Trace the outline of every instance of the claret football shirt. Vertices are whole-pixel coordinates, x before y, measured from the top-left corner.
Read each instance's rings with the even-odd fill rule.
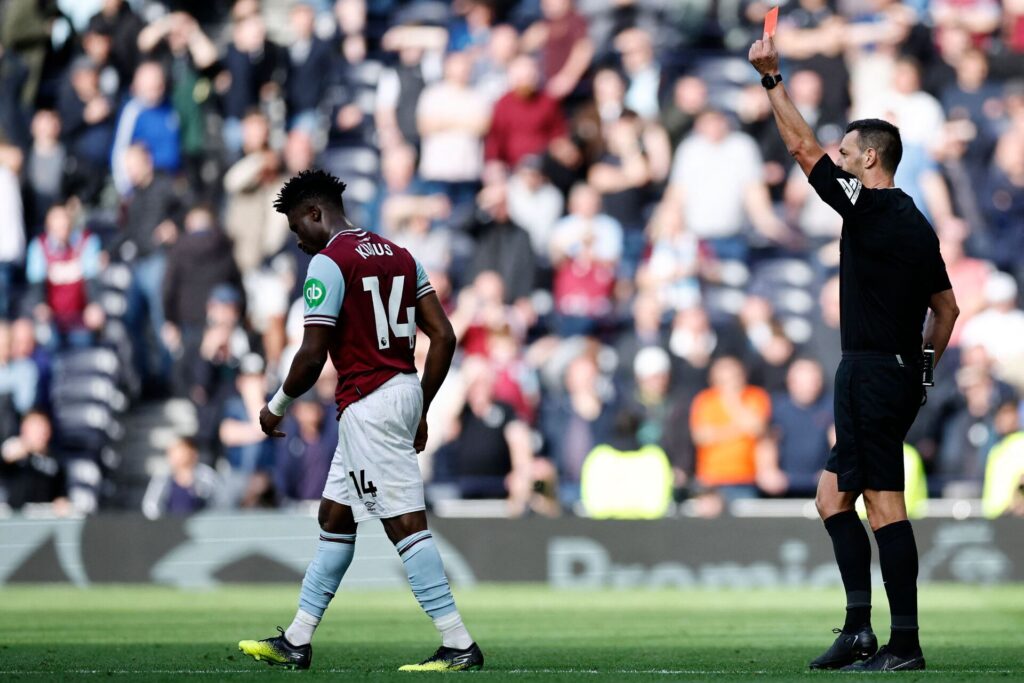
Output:
[[[416,335],[415,307],[418,299],[434,291],[424,269],[407,250],[378,235],[355,229],[337,233],[323,250],[311,259],[303,289],[305,307],[304,324],[332,327],[332,337],[328,353],[339,375],[336,393],[339,416],[347,406],[369,394],[396,375],[403,373],[415,373],[414,358]]]

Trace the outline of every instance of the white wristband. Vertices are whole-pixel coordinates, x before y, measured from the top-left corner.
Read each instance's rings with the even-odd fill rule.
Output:
[[[279,417],[283,416],[287,410],[288,406],[294,401],[294,398],[289,396],[285,393],[282,384],[282,386],[271,399],[268,404],[268,408],[271,413]]]

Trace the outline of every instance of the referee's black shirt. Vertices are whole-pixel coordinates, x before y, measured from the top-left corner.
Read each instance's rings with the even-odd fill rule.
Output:
[[[820,197],[843,217],[840,267],[841,341],[843,351],[869,351],[893,353],[910,353],[921,350],[922,330],[930,298],[934,294],[951,288],[934,230],[908,195],[898,188],[868,189],[852,175],[842,170],[825,153],[809,174],[809,181]]]

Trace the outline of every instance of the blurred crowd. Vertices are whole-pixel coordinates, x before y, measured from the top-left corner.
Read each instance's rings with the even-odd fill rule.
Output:
[[[315,165],[347,181],[346,207],[353,222],[407,247],[423,263],[459,334],[457,361],[429,416],[431,438],[421,461],[430,500],[503,499],[510,514],[658,516],[683,501],[694,514],[713,516],[738,498],[811,497],[833,440],[831,382],[840,356],[838,306],[839,217],[817,198],[779,140],[766,96],[744,57],[770,5],[760,1],[570,0],[6,0],[0,10],[0,499],[13,509],[38,501],[83,513],[132,499],[118,482],[120,421],[142,402],[179,396],[194,406],[199,428],[173,442],[146,489],[142,508],[152,517],[226,506],[267,507],[318,499],[336,438],[332,369],[294,405],[282,428],[288,437],[268,442],[255,424],[258,411],[282,380],[302,333],[300,288],[309,257],[299,251],[271,201],[287,177]],[[790,0],[783,2],[777,38],[787,89],[829,153],[835,155],[847,121],[884,116],[901,128],[905,152],[896,180],[933,222],[962,314],[909,442],[932,496],[985,497],[988,513],[1024,512],[1024,318],[1019,290],[1024,281],[1024,3],[1019,0]]]

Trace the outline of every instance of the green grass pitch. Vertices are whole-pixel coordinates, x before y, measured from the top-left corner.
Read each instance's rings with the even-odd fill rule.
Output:
[[[82,590],[61,586],[12,587],[0,590],[0,681],[80,680],[163,681],[190,674],[206,681],[388,681],[441,675],[396,672],[399,665],[425,658],[437,644],[435,632],[408,592],[339,593],[314,642],[313,668],[306,672],[285,672],[250,660],[236,651],[238,639],[272,636],[275,624],[286,625],[292,616],[298,586],[275,585],[194,591],[122,586]],[[831,642],[830,628],[840,624],[842,596],[838,589],[808,591],[776,590],[682,592],[668,591],[553,591],[543,586],[484,586],[455,592],[461,611],[487,656],[487,667],[480,673],[446,674],[475,681],[733,681],[754,679],[807,680],[849,675],[807,672],[805,663]],[[923,638],[929,670],[923,673],[889,674],[903,681],[1024,680],[1024,586],[995,587],[929,586],[921,594]],[[887,637],[888,613],[880,607],[873,618],[882,641]],[[885,598],[876,588],[876,602]]]

